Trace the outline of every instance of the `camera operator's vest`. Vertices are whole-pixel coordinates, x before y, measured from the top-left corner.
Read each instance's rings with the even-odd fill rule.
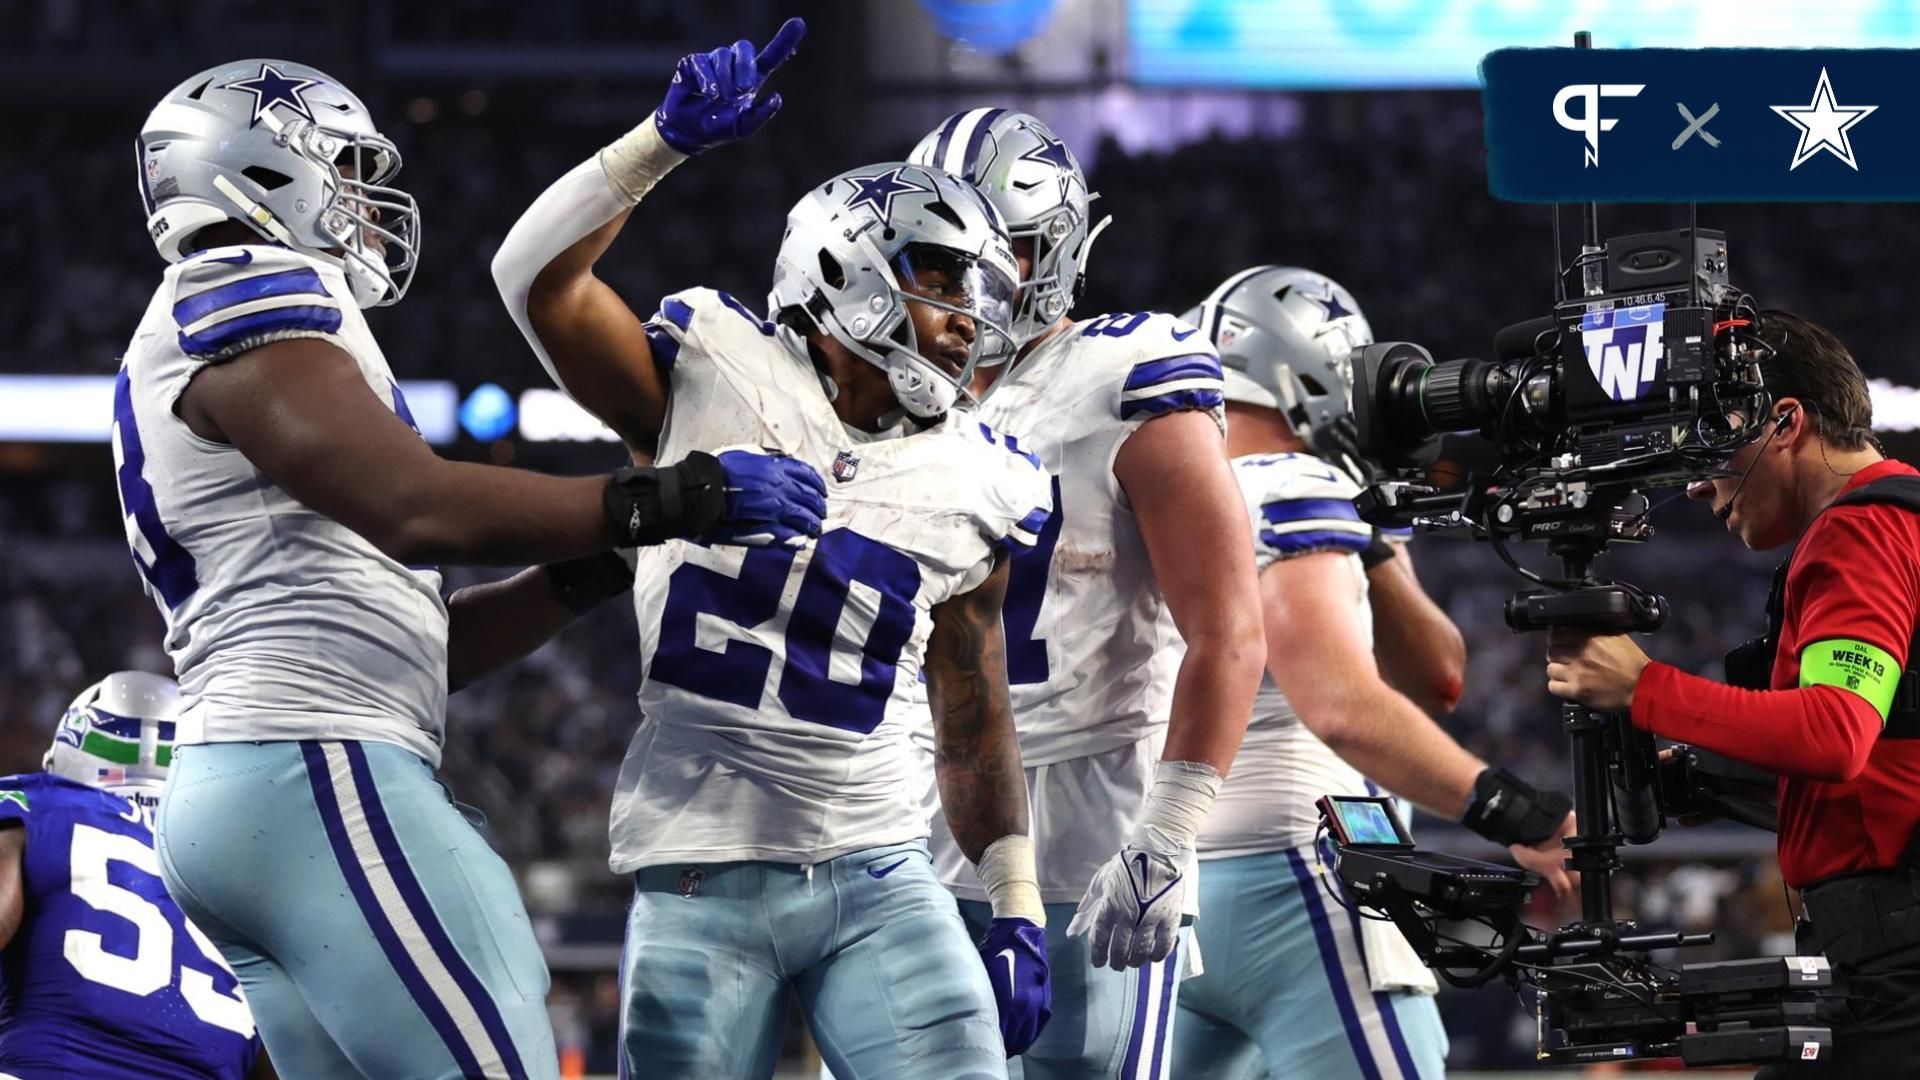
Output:
[[[1725,668],[1729,684],[1745,689],[1769,690],[1784,619],[1784,593],[1792,559],[1791,555],[1775,569],[1766,608],[1767,628],[1765,635],[1741,644],[1726,655]],[[1911,630],[1906,666],[1880,737],[1905,739],[1920,738],[1920,669],[1920,625]],[[1848,505],[1885,504],[1920,515],[1920,476],[1892,476],[1873,481],[1834,500],[1826,509]]]

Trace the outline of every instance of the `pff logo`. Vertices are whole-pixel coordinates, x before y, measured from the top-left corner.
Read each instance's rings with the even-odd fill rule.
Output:
[[[1636,97],[1644,88],[1644,84],[1573,84],[1560,88],[1554,99],[1552,109],[1555,120],[1562,128],[1583,134],[1587,144],[1584,154],[1584,167],[1597,167],[1599,138],[1601,132],[1613,130],[1620,118],[1601,116],[1601,99],[1605,97]],[[1576,98],[1582,102],[1581,115],[1570,114],[1569,106]]]

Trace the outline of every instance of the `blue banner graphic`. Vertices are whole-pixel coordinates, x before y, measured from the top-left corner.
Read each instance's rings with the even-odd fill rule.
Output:
[[[1499,49],[1482,62],[1490,186],[1497,197],[1518,201],[1920,201],[1920,50],[1752,49],[1568,49]]]

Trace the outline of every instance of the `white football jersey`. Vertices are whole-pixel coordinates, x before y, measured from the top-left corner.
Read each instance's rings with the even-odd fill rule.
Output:
[[[1211,411],[1224,433],[1223,379],[1214,346],[1193,328],[1169,314],[1141,313],[1103,316],[1074,323],[1046,340],[995,385],[980,406],[981,418],[998,429],[1014,432],[1054,479],[1057,513],[1033,550],[1016,554],[1004,612],[1010,683],[1025,764],[1030,767],[1089,755],[1140,741],[1166,724],[1178,662],[1176,634],[1136,520],[1112,468],[1120,447],[1144,422],[1168,412],[1197,408]]]
[[[1015,553],[1003,614],[1011,694],[1029,786],[1042,898],[1048,902],[1078,901],[1095,871],[1124,844],[1138,819],[1162,745],[1183,646],[1168,612],[1135,517],[1112,468],[1120,447],[1143,423],[1171,411],[1207,410],[1224,429],[1222,373],[1213,345],[1192,327],[1168,314],[1140,313],[1102,316],[1074,323],[1052,335],[997,382],[979,407],[983,420],[1017,434],[1021,447],[1037,455],[1053,480],[1057,511],[1034,548]],[[934,862],[945,884],[964,899],[983,899],[984,891],[938,821],[933,830]]]
[[[1002,546],[1029,547],[1045,529],[1052,510],[1048,479],[1036,460],[969,413],[956,410],[937,426],[907,436],[903,427],[878,436],[851,430],[838,419],[800,338],[761,319],[725,293],[696,288],[668,297],[647,329],[656,362],[670,369],[671,401],[658,456],[669,463],[692,451],[751,445],[785,452],[818,468],[828,487],[828,512],[822,536],[802,550],[674,543],[641,550],[635,594],[645,675],[640,700],[644,717],[623,764],[613,802],[610,864],[617,873],[662,863],[754,860],[812,865],[855,850],[925,837],[924,780],[907,739],[908,728],[928,723],[924,695],[915,695],[935,606],[982,583]]]
[[[1286,849],[1312,843],[1318,826],[1317,798],[1327,794],[1369,795],[1367,781],[1304,726],[1269,674],[1264,676],[1256,698],[1253,715],[1230,774],[1203,827],[1197,846],[1203,860]],[[1337,566],[1370,642],[1372,630],[1366,575],[1358,554],[1370,542],[1371,527],[1359,519],[1351,501],[1360,491],[1348,476],[1311,454],[1285,453],[1239,457],[1232,463],[1248,508],[1257,568],[1262,571],[1277,561],[1319,552],[1343,553]]]
[[[173,411],[193,375],[272,341],[305,337],[328,341],[350,354],[374,394],[412,425],[406,403],[337,265],[269,244],[207,250],[169,267],[124,357],[115,391],[113,447],[125,529],[136,562],[166,623],[166,641],[186,703],[179,730],[181,743],[303,739],[364,740],[399,744],[437,765],[445,726],[447,617],[437,569],[403,567],[357,533],[296,501],[231,446],[199,438]]]

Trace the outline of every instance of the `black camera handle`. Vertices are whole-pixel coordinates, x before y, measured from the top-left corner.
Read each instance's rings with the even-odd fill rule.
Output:
[[[1610,890],[1611,876],[1621,865],[1616,851],[1622,842],[1647,843],[1657,837],[1664,824],[1652,735],[1634,728],[1627,714],[1595,711],[1573,701],[1561,704],[1562,725],[1571,741],[1575,812],[1579,833],[1565,839],[1568,868],[1580,873],[1581,928],[1603,940],[1616,940],[1623,928],[1613,920]],[[1655,631],[1664,624],[1669,609],[1664,598],[1621,584],[1592,579],[1590,566],[1606,542],[1596,537],[1569,537],[1550,543],[1549,551],[1561,560],[1562,580],[1582,583],[1573,589],[1521,592],[1506,603],[1507,624],[1518,633],[1563,627],[1601,634]]]

